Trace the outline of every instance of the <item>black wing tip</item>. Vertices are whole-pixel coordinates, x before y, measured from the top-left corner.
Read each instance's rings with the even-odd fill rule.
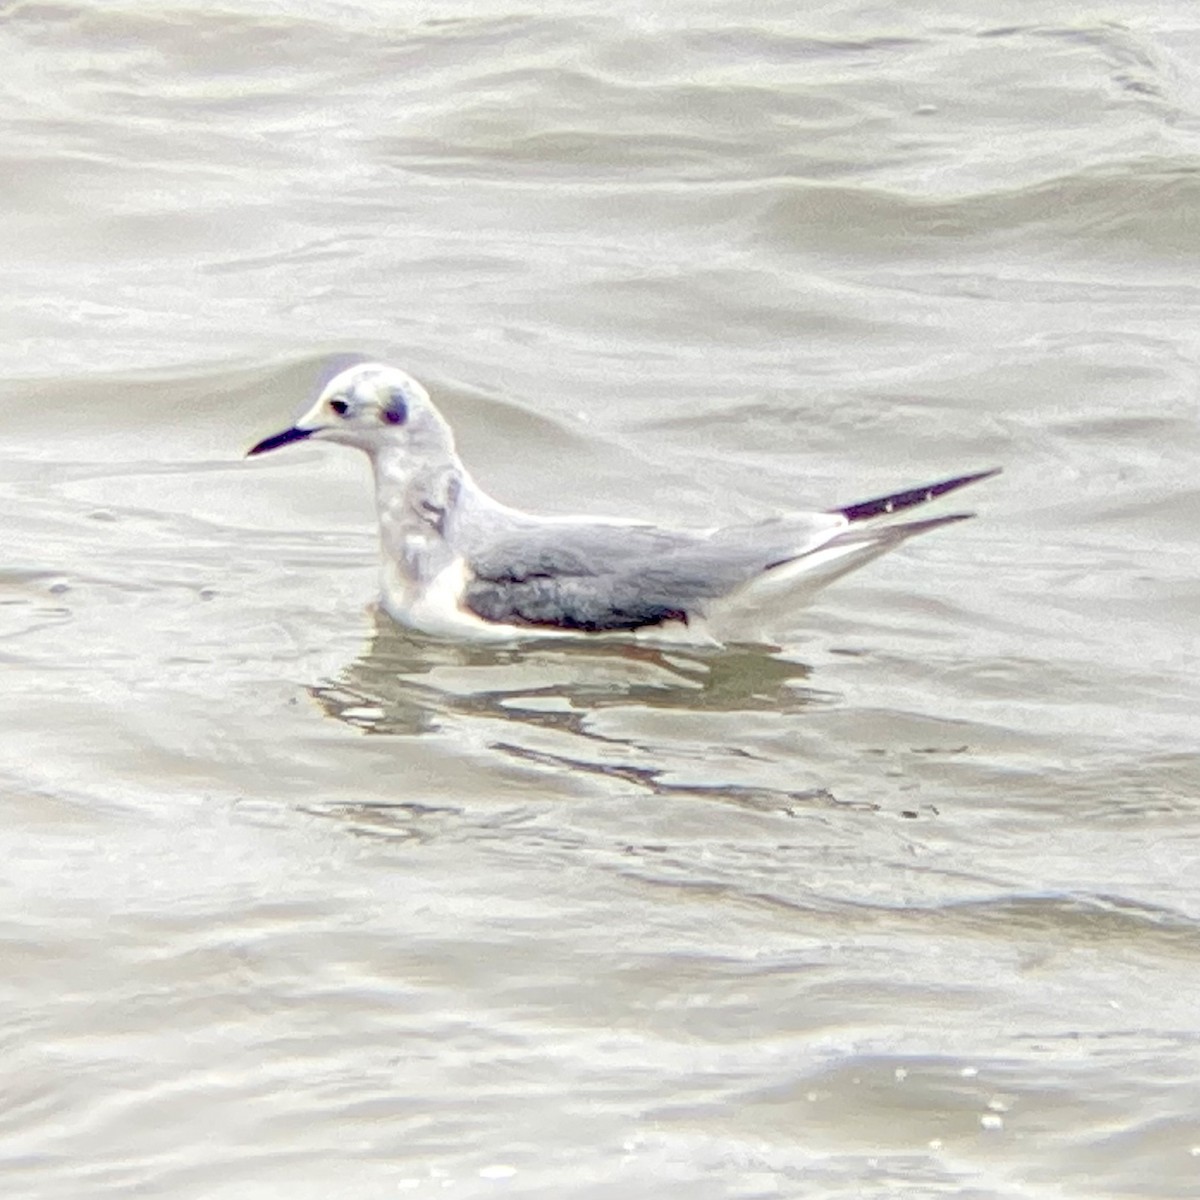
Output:
[[[946,490],[952,490],[957,487],[967,485],[1003,474],[1004,467],[994,467],[951,479],[946,481]]]
[[[831,511],[844,517],[851,523],[880,516],[890,515],[927,502],[965,486],[1000,474],[1004,468],[996,467],[981,471],[954,477],[931,484],[871,499]]]

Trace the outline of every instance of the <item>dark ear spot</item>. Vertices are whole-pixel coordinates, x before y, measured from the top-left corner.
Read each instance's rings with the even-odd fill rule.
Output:
[[[401,425],[406,422],[408,414],[407,404],[403,392],[394,389],[390,394],[382,410],[382,418],[386,423],[394,425]]]

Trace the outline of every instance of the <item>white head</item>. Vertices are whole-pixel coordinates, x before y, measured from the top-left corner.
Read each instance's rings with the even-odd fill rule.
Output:
[[[424,386],[401,369],[378,363],[362,363],[341,372],[330,381],[311,408],[291,427],[260,441],[248,451],[248,455],[257,455],[296,441],[317,438],[354,446],[373,456],[386,448],[430,458],[453,454],[453,438],[448,425],[434,407]]]

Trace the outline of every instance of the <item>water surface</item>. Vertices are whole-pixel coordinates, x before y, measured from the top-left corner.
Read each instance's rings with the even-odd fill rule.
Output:
[[[1193,1197],[1200,1188],[1197,553],[1200,26],[1177,4],[946,5],[691,6],[321,3],[78,2],[0,5],[5,288],[0,301],[0,605],[4,1060],[0,1152],[10,1192],[24,1196],[310,1197],[419,1195],[556,1197]],[[285,422],[344,351],[398,360],[430,383],[481,482],[511,504],[709,522],[856,499],[966,469],[1006,468],[971,497],[982,518],[910,544],[797,611],[774,645],[679,651],[609,645],[467,648],[413,638],[374,613],[375,549],[368,472],[358,457],[311,445],[245,464],[244,449]]]

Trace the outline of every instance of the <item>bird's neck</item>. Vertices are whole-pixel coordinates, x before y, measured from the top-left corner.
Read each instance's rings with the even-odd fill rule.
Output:
[[[467,551],[463,529],[472,527],[472,513],[485,509],[489,502],[452,450],[434,460],[414,461],[414,457],[388,447],[372,457],[383,554],[389,568],[398,571],[403,581],[415,586],[423,585]]]

